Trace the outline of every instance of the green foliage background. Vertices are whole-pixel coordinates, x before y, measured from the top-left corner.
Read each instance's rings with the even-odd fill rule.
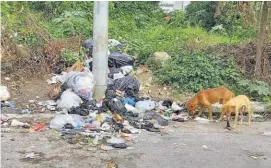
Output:
[[[109,2],[109,38],[120,40],[128,40],[128,44],[122,52],[132,55],[138,58],[141,64],[147,63],[152,69],[159,82],[165,84],[174,85],[180,92],[196,92],[202,89],[206,89],[224,85],[230,88],[239,94],[247,94],[257,100],[263,100],[270,95],[270,87],[266,83],[258,82],[252,82],[244,83],[243,73],[236,64],[234,59],[227,59],[221,58],[214,53],[214,55],[207,55],[201,50],[213,46],[228,44],[239,44],[256,38],[256,29],[244,27],[238,13],[230,13],[227,11],[233,4],[229,3],[219,21],[214,19],[215,8],[218,2],[211,1],[191,2],[186,9],[186,11],[177,11],[166,15],[159,7],[159,2],[144,2],[133,1],[129,2]],[[81,36],[86,39],[92,37],[93,30],[93,10],[94,2],[87,1],[69,2],[62,1],[60,2],[47,1],[45,2],[1,2],[1,25],[4,27],[3,34],[16,34],[13,39],[13,43],[22,44],[29,47],[42,46],[45,42],[44,40],[33,26],[41,28],[55,40],[76,36]],[[173,57],[166,66],[162,67],[151,59],[151,54],[157,51],[164,51]],[[79,58],[78,54],[73,54],[66,49],[62,54],[63,60],[74,61]],[[35,26],[28,22],[32,17],[35,21]],[[171,16],[170,21],[164,19],[165,16]],[[196,38],[200,38],[200,43],[195,43]]]

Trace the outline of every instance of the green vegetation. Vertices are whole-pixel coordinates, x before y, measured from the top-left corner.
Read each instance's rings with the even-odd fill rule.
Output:
[[[204,54],[203,49],[213,46],[244,43],[248,41],[256,38],[256,27],[243,26],[242,13],[232,10],[237,4],[233,2],[227,3],[223,9],[220,17],[214,18],[218,2],[193,2],[187,7],[186,12],[178,11],[166,14],[159,8],[158,2],[109,2],[109,38],[120,40],[128,40],[128,45],[121,51],[137,57],[141,63],[147,63],[152,69],[159,82],[165,84],[174,85],[177,90],[183,92],[196,92],[202,89],[206,89],[223,85],[235,91],[236,94],[246,94],[256,100],[262,100],[271,95],[268,84],[261,82],[255,82],[245,81],[243,73],[236,64],[234,58],[221,58],[215,53],[211,55]],[[92,37],[93,19],[93,2],[52,2],[2,2],[1,9],[1,23],[4,28],[3,34],[14,35],[13,42],[17,44],[22,44],[31,48],[41,46],[46,43],[49,39],[54,40],[65,39],[70,37],[79,36],[85,39]],[[157,51],[166,51],[172,58],[164,68],[151,58],[152,53]],[[80,53],[75,53],[66,48],[61,54],[62,60],[71,63],[83,58]],[[169,20],[163,18],[169,16]],[[197,38],[200,42],[195,42]]]

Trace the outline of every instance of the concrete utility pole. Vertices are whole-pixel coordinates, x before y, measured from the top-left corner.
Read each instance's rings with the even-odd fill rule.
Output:
[[[95,1],[94,4],[94,19],[93,38],[94,42],[93,49],[93,74],[95,78],[96,82],[94,97],[97,101],[97,99],[101,99],[104,95],[105,91],[107,87],[108,67],[108,2],[106,1]]]

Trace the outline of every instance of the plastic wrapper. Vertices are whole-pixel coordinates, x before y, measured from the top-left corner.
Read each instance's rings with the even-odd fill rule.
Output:
[[[67,90],[63,92],[60,98],[57,102],[57,107],[61,109],[64,109],[69,110],[73,107],[78,107],[82,101],[80,97],[76,94],[70,90]]]
[[[68,123],[72,125],[72,126],[76,128],[80,127],[84,124],[84,120],[83,119],[80,115],[74,114],[59,114],[55,116],[55,118],[50,121],[50,128],[53,129],[57,129],[57,130],[62,128]]]

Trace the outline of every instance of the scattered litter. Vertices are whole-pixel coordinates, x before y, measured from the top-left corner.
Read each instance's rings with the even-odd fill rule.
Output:
[[[7,115],[3,114],[1,114],[1,124],[8,121],[9,119],[9,117]]]
[[[180,107],[176,102],[173,102],[171,107],[173,111],[180,111],[184,109],[184,107]]]
[[[5,77],[6,82],[7,81],[8,81],[12,80],[8,77]]]
[[[106,151],[114,149],[113,147],[105,145],[102,144],[101,147],[101,149]]]
[[[0,99],[1,101],[5,101],[9,99],[10,98],[10,94],[6,86],[0,86]]]
[[[75,114],[59,114],[55,116],[55,118],[50,121],[50,128],[58,130],[62,128],[68,123],[72,124],[72,126],[76,128],[79,127],[83,126],[84,122],[83,118],[79,115]]]
[[[260,157],[254,156],[249,156],[252,158],[256,160]]]
[[[116,144],[112,144],[113,147],[116,148],[124,149],[128,147],[127,144],[123,143],[120,143]]]
[[[122,138],[112,137],[106,141],[108,142],[106,143],[111,144],[121,144],[125,143],[125,140]]]
[[[17,127],[30,128],[30,125],[28,123],[24,123],[19,121],[15,119],[14,118],[11,122],[11,126],[13,127]]]
[[[35,100],[29,100],[29,103],[35,103],[37,101]]]
[[[21,112],[21,114],[30,114],[32,112],[28,109],[23,109]]]
[[[267,136],[271,136],[271,132],[265,132],[261,135]]]
[[[208,149],[209,148],[205,145],[202,145],[203,150],[204,149]]]
[[[194,120],[200,123],[204,123],[205,124],[209,123],[209,120],[204,118],[198,117],[197,116]]]
[[[27,158],[31,158],[31,159],[35,158],[35,153],[33,151],[32,153],[28,153],[25,157]]]
[[[153,110],[154,109],[156,105],[154,101],[146,100],[142,101],[140,101],[136,102],[135,106],[137,109],[146,110]]]
[[[46,124],[46,123],[41,122],[41,123],[34,124],[34,125],[31,129],[31,130],[39,132],[43,130],[44,130],[44,128]]]

